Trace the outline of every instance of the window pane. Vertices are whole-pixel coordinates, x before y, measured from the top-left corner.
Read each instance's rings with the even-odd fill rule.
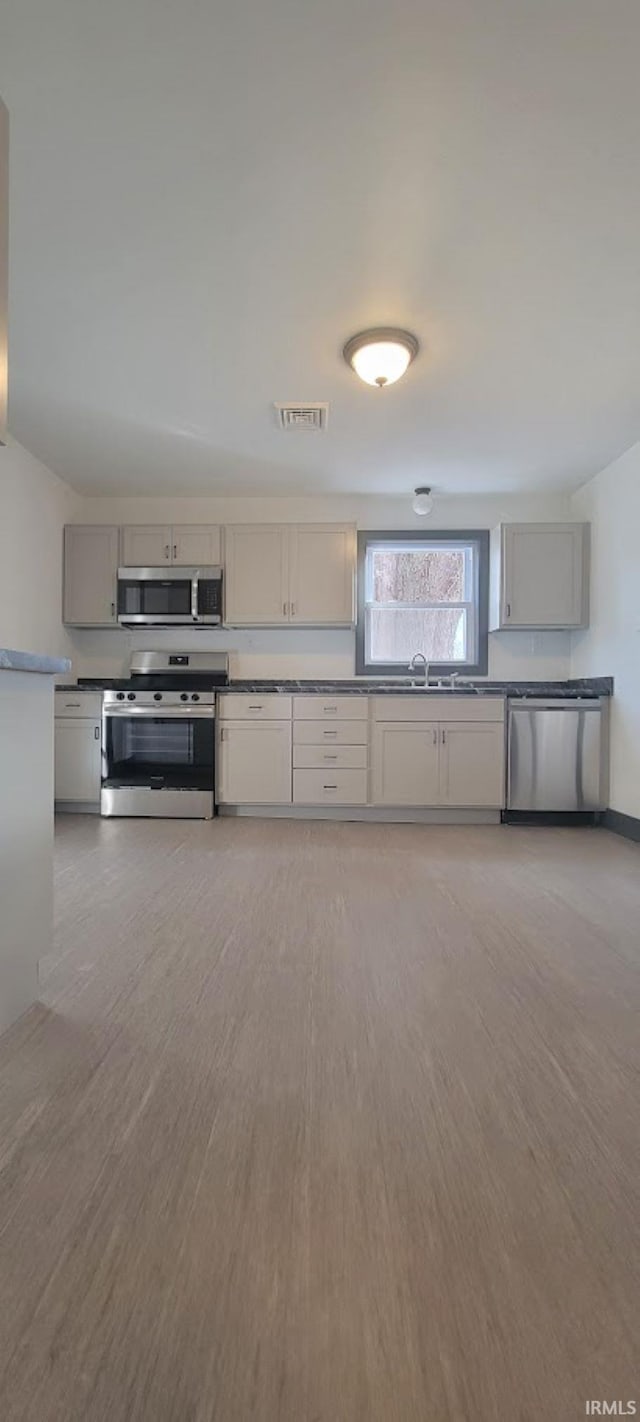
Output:
[[[370,600],[378,603],[405,602],[412,603],[465,601],[465,553],[463,548],[418,548],[414,550],[375,547],[369,550]]]
[[[370,662],[408,664],[415,653],[421,650],[429,662],[464,662],[469,659],[467,651],[467,612],[463,608],[423,609],[396,609],[370,608],[367,612],[369,655]]]

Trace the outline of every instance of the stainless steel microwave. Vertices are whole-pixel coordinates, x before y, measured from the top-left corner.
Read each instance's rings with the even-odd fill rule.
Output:
[[[206,626],[219,625],[222,620],[222,571],[220,567],[212,566],[196,568],[175,566],[171,567],[119,567],[118,572],[118,623],[124,626]]]

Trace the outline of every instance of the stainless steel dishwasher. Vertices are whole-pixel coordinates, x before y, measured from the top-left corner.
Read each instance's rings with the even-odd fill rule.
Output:
[[[608,792],[608,702],[606,698],[515,698],[508,701],[508,765],[507,810],[545,812],[597,812],[606,808]]]

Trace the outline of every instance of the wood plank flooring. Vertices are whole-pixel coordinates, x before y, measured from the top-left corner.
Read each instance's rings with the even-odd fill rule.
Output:
[[[68,816],[57,827],[57,946],[42,968],[42,1002],[0,1039],[0,1417],[3,1422],[439,1422],[560,1422],[584,1416],[586,1399],[640,1399],[637,1359],[639,1219],[638,1098],[640,975],[640,849],[605,832],[227,820],[210,823],[108,821]]]

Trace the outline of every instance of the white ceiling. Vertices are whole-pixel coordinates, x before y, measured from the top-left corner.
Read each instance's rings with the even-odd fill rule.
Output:
[[[77,488],[98,493],[401,492],[423,482],[449,492],[574,487],[640,437],[640,5],[634,0],[280,0],[1,0],[0,89],[12,115],[11,272],[11,428],[15,436]],[[344,338],[368,324],[408,325],[422,342],[422,352],[401,384],[381,392],[362,385],[340,360]],[[272,401],[330,401],[328,433],[282,434],[275,426]]]

